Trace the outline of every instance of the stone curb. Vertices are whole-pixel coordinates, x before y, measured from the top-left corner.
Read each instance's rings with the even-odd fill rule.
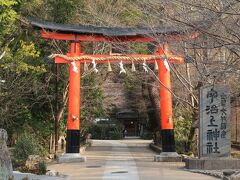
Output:
[[[232,169],[240,169],[240,160],[235,158],[199,158],[201,159],[195,158],[187,158],[185,161],[185,167],[188,169],[206,170],[215,170]]]
[[[153,143],[150,143],[149,146],[150,149],[158,153],[161,153],[162,152],[162,148],[158,146]]]
[[[222,171],[220,170],[199,170],[185,169],[185,170],[190,172],[203,174],[211,176],[218,178],[222,178],[221,179],[224,177]]]

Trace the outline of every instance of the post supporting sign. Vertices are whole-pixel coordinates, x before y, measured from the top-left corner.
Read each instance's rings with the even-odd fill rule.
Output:
[[[230,89],[226,86],[205,86],[200,89],[200,110],[199,108],[200,115],[200,123],[199,138],[200,136],[199,156],[200,158],[207,157],[226,157],[230,156],[231,145],[230,122]]]

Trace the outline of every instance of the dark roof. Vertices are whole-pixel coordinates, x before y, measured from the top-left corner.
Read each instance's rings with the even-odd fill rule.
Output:
[[[117,115],[117,119],[130,119],[139,118],[139,112],[137,111],[128,111],[130,112],[127,111],[125,112],[118,112]]]
[[[154,28],[144,27],[104,27],[89,25],[78,25],[60,24],[39,20],[32,18],[28,18],[30,22],[30,23],[34,28],[43,29],[50,31],[65,33],[78,34],[102,35],[105,36],[136,36],[141,35],[139,36],[154,35],[177,35],[189,33],[189,30],[183,28],[169,27],[158,27]]]

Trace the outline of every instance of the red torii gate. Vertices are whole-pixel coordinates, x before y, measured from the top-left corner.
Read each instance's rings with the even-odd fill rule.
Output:
[[[69,87],[68,118],[67,133],[67,138],[66,153],[79,153],[80,141],[80,63],[96,61],[98,63],[118,62],[129,63],[135,62],[154,63],[156,60],[158,64],[158,74],[160,82],[160,105],[161,123],[162,145],[162,152],[175,152],[175,146],[172,113],[172,101],[170,75],[170,69],[167,63],[184,63],[184,57],[170,52],[166,42],[192,39],[197,37],[199,33],[193,32],[187,34],[181,31],[158,28],[153,29],[141,28],[113,28],[90,26],[84,26],[82,25],[78,26],[64,25],[35,20],[31,19],[31,24],[36,28],[42,29],[41,36],[46,39],[50,39],[70,41],[70,52],[65,55],[54,55],[55,63],[69,63],[70,65],[69,74],[70,72]],[[127,42],[152,42],[157,43],[159,38],[165,43],[157,45],[158,51],[153,55],[134,54],[117,56],[97,54],[91,55],[82,54],[80,43],[84,41],[91,42],[108,42],[112,43]]]

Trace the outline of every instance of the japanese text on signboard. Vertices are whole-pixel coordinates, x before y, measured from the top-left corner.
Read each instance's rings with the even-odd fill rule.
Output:
[[[201,89],[200,98],[200,147],[201,151],[200,152],[200,156],[216,156],[214,157],[223,156],[227,156],[230,152],[226,152],[231,148],[228,147],[230,143],[227,141],[230,141],[230,134],[228,124],[230,109],[229,111],[230,105],[229,94],[227,88],[223,88],[209,87],[209,86]]]

